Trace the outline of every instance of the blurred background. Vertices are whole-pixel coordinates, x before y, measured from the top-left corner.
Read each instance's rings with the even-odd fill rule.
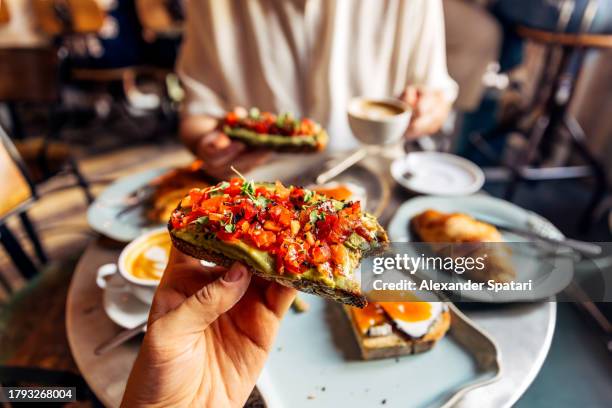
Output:
[[[60,371],[71,381],[81,381],[64,334],[64,302],[74,264],[96,234],[87,227],[86,211],[95,196],[115,178],[157,165],[173,166],[191,158],[176,136],[183,91],[173,68],[181,42],[186,0],[0,0],[0,124],[19,154],[36,190],[27,207],[16,208],[5,196],[0,199],[0,234],[5,251],[0,250],[0,340],[11,347],[0,346],[0,364]],[[543,215],[568,236],[589,241],[610,241],[612,224],[612,183],[612,7],[609,1],[536,0],[532,1],[443,0],[445,20],[448,70],[460,89],[452,114],[440,133],[411,143],[410,149],[452,152],[476,162],[486,173],[485,191]],[[595,406],[612,401],[609,327],[570,304],[559,304],[558,323],[550,352],[541,372],[517,406]],[[576,375],[599,392],[570,385]],[[27,305],[27,317],[20,302],[32,295],[41,301]],[[11,186],[12,176],[4,171],[2,183]],[[608,305],[599,305],[605,316],[610,316]],[[46,301],[52,293],[57,302]],[[0,161],[10,160],[0,152]]]

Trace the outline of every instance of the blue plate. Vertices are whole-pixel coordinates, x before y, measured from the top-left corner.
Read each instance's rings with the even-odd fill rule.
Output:
[[[409,228],[410,219],[429,208],[444,212],[460,212],[468,214],[475,218],[485,220],[502,225],[507,225],[522,229],[536,231],[555,238],[563,237],[562,233],[552,224],[542,217],[506,201],[481,194],[471,196],[455,197],[429,196],[418,197],[407,201],[398,208],[387,229],[391,242],[411,242],[412,238]],[[460,294],[465,298],[476,301],[499,303],[508,302],[545,300],[560,292],[569,285],[573,277],[573,263],[570,257],[557,256],[561,250],[558,249],[547,257],[544,250],[535,245],[529,245],[529,251],[512,251],[512,260],[516,273],[516,282],[534,282],[534,291],[503,291],[493,294],[483,291],[465,291]],[[433,271],[422,270],[419,274],[423,277],[452,283],[454,276]],[[525,238],[501,231],[503,237],[506,242],[526,242]],[[552,262],[554,266],[553,273],[543,274],[542,264],[545,260]],[[524,244],[520,249],[527,249]]]
[[[147,231],[160,226],[160,224],[152,224],[146,219],[143,206],[139,206],[121,215],[120,214],[125,207],[124,203],[126,198],[135,191],[157,177],[167,172],[169,168],[160,168],[145,171],[121,178],[114,182],[103,191],[89,208],[87,214],[87,220],[92,229],[117,241],[126,242],[131,241]]]
[[[501,368],[496,344],[489,337],[477,328],[451,304],[450,308],[452,315],[450,332],[432,350],[417,355],[386,359],[365,361],[361,359],[357,343],[347,317],[339,304],[317,297],[300,293],[300,297],[311,306],[307,312],[300,314],[290,312],[283,320],[276,342],[257,385],[269,408],[290,407],[349,407],[353,408],[382,406],[389,407],[422,407],[450,405],[471,389],[487,384],[499,378]]]

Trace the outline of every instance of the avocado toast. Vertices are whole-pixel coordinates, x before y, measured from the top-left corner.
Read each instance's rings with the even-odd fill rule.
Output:
[[[308,152],[321,151],[327,146],[328,136],[325,130],[318,124],[308,118],[298,119],[287,113],[278,115],[267,112],[260,112],[257,108],[252,108],[248,111],[240,108],[226,114],[221,124],[221,130],[231,138],[256,147],[263,147],[279,151]]]
[[[363,307],[368,303],[362,294],[359,281],[355,274],[362,257],[384,250],[388,242],[386,233],[374,217],[361,211],[360,202],[346,202],[330,199],[304,188],[293,186],[286,187],[279,183],[255,183],[238,177],[223,183],[203,189],[193,189],[181,202],[170,219],[169,228],[174,245],[183,252],[194,257],[227,266],[236,261],[242,262],[256,275],[302,291],[315,294],[357,307]]]

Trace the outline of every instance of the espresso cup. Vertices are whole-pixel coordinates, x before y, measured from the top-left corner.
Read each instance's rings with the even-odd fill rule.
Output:
[[[384,145],[396,143],[402,138],[409,124],[412,114],[412,109],[405,103],[397,99],[391,98],[381,98],[355,97],[350,100],[347,108],[349,125],[353,133],[358,140],[364,144],[369,145]]]
[[[156,242],[163,241],[168,232],[165,226],[143,234],[128,244],[122,251],[117,262],[103,265],[97,271],[96,283],[100,288],[105,290],[123,292],[132,294],[138,299],[146,304],[151,304],[161,276],[157,279],[146,279],[134,275],[132,269],[134,262],[134,258],[152,248]],[[159,263],[164,263],[164,270],[167,259],[163,262],[160,257]]]

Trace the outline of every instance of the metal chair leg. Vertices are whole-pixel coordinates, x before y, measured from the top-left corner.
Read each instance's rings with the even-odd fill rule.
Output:
[[[86,179],[82,174],[75,159],[71,157],[70,160],[70,164],[71,170],[77,180],[77,184],[81,187],[88,203],[88,204],[92,204],[94,200],[93,194],[91,192],[89,183]]]
[[[521,174],[521,170],[532,163],[537,152],[539,146],[545,134],[548,132],[551,125],[550,118],[547,116],[542,116],[536,122],[529,135],[527,148],[521,162],[510,166],[513,171],[513,176],[504,193],[504,198],[509,201],[512,201],[518,187],[523,178]]]
[[[568,132],[571,137],[573,143],[578,152],[588,164],[591,168],[595,181],[595,187],[589,203],[580,218],[579,228],[584,232],[588,231],[594,220],[594,216],[601,203],[605,198],[610,187],[607,175],[606,170],[599,160],[593,155],[588,147],[585,133],[580,125],[574,117],[567,115],[564,119],[563,123]]]
[[[40,240],[38,234],[33,225],[29,217],[25,211],[19,214],[20,219],[23,227],[32,243],[36,254],[41,264],[44,264],[48,262],[48,258]]]
[[[0,225],[0,241],[6,250],[9,256],[15,265],[26,279],[30,279],[38,273],[38,269],[30,259],[12,233],[6,225]]]

